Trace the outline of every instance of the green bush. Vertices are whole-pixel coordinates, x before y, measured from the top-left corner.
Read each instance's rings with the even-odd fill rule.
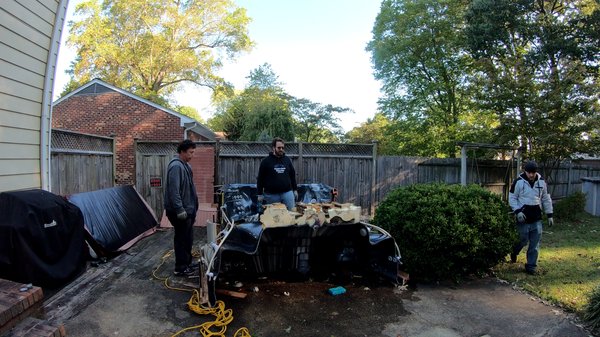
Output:
[[[595,331],[600,332],[600,286],[598,286],[592,293],[589,298],[589,301],[587,305],[584,310],[584,318],[589,325],[591,329]]]
[[[586,194],[582,192],[575,192],[564,198],[556,202],[553,206],[554,211],[554,215],[558,218],[562,220],[569,221],[574,221],[578,219],[580,214],[585,211]]]
[[[373,223],[389,231],[398,243],[405,270],[411,274],[411,279],[430,281],[446,279],[456,279],[469,274],[486,272],[509,254],[512,246],[517,238],[509,207],[500,197],[476,185],[466,186],[438,184],[418,184],[393,190],[377,208]]]

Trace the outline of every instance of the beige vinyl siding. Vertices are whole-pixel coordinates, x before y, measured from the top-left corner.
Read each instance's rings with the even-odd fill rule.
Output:
[[[38,160],[26,159],[20,160],[14,160],[9,162],[8,165],[0,166],[0,175],[18,175],[39,173],[39,164]]]
[[[15,97],[5,96],[6,100],[0,103],[0,109],[2,112],[0,115],[0,125],[12,127],[25,128],[35,128],[35,126],[40,124],[40,116],[32,113],[36,111],[33,102],[23,102],[24,104],[22,106],[11,109],[11,106],[8,104],[2,104],[16,99]],[[32,104],[25,104],[30,103]]]
[[[0,191],[17,190],[33,188],[43,188],[50,172],[42,172],[43,153],[50,153],[43,139],[49,139],[49,117],[42,118],[44,113],[49,115],[52,93],[52,86],[58,44],[68,1],[64,0],[0,0]],[[55,28],[55,22],[61,26]],[[56,19],[59,12],[59,20]]]

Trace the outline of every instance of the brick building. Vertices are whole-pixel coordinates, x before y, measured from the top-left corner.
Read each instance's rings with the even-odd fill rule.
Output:
[[[115,87],[99,79],[95,79],[55,101],[52,108],[52,128],[67,130],[115,138],[116,150],[115,163],[116,169],[114,182],[118,185],[135,185],[135,161],[134,140],[157,141],[180,141],[187,138],[196,141],[216,140],[215,133],[194,119],[149,101],[124,90]],[[206,153],[200,156],[205,157]]]
[[[186,138],[195,141],[212,141],[217,139],[215,133],[197,121],[191,118],[147,100],[97,79],[95,79],[54,102],[52,113],[52,128],[110,137],[115,137],[115,185],[135,185],[136,169],[135,140],[144,141],[170,141],[177,142]],[[194,178],[201,203],[212,203],[214,175],[214,152],[204,149],[197,152],[191,164],[194,169]]]

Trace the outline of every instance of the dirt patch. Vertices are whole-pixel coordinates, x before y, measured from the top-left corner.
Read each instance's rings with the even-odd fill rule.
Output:
[[[235,318],[232,326],[246,326],[254,336],[281,336],[285,335],[296,336],[378,336],[372,331],[380,331],[385,324],[409,313],[404,309],[402,301],[411,298],[411,292],[392,286],[367,286],[356,284],[345,286],[346,292],[335,296],[328,293],[328,289],[338,285],[321,282],[286,282],[266,280],[247,284],[242,288],[248,294],[245,299],[233,300],[220,296],[233,311]]]

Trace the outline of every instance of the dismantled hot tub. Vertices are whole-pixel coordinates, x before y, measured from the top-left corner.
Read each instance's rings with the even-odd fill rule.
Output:
[[[401,258],[399,249],[393,237],[383,229],[360,220],[361,207],[336,202],[337,191],[332,187],[321,184],[299,184],[298,189],[298,200],[294,211],[288,212],[283,204],[261,206],[257,201],[255,184],[232,184],[224,186],[218,193],[220,210],[218,224],[208,225],[209,243],[202,247],[202,264],[201,284],[204,300],[212,305],[215,301],[214,291],[215,281],[238,281],[266,277],[288,280],[327,280],[346,281],[353,277],[374,281],[387,280],[395,284],[401,283],[400,272]],[[216,227],[220,227],[218,234]]]

